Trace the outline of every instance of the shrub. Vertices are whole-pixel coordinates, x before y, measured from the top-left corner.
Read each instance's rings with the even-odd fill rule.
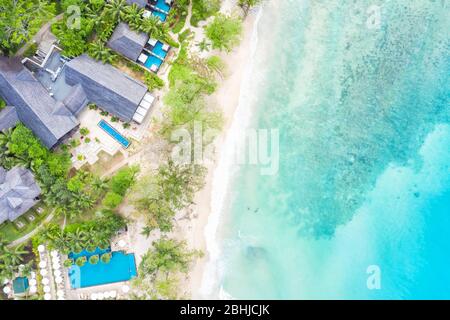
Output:
[[[80,129],[80,134],[84,136],[88,135],[90,132],[87,128],[84,127]]]
[[[198,26],[198,22],[205,20],[216,13],[220,10],[220,0],[194,0],[192,6],[192,10],[191,25],[195,26],[196,27]]]
[[[165,84],[163,80],[156,75],[150,72],[146,72],[145,75],[145,84],[148,86],[149,90],[159,89],[163,88]]]
[[[91,139],[88,137],[86,137],[85,142],[87,144],[91,142]]]
[[[112,177],[110,181],[110,185],[111,191],[119,195],[124,196],[125,196],[126,193],[129,187],[134,183],[135,179],[135,177],[138,171],[138,167],[132,166],[134,167],[128,167],[121,169]]]
[[[79,140],[77,139],[72,139],[70,142],[70,146],[73,148],[75,148],[79,146],[81,144]]]
[[[74,259],[66,259],[63,264],[64,266],[64,267],[68,268],[72,266],[74,261],[72,260]]]
[[[88,259],[84,256],[80,257],[79,256],[76,260],[76,265],[80,267],[84,266],[87,260]]]
[[[119,120],[119,118],[115,116],[112,116],[111,119],[112,122],[118,122]]]
[[[105,196],[102,202],[102,204],[110,209],[114,209],[118,207],[122,202],[123,198],[122,196],[114,192],[109,191]]]
[[[212,47],[215,49],[231,51],[232,47],[239,43],[239,38],[241,34],[242,30],[242,23],[240,19],[226,16],[221,13],[214,18],[213,22],[209,24],[206,28],[206,35],[212,43]]]
[[[111,258],[111,253],[107,252],[109,253],[105,253],[101,255],[101,261],[106,264],[108,264],[110,262]]]
[[[130,126],[130,123],[126,122],[127,123],[123,123],[123,128],[126,129],[130,128],[131,124]]]
[[[97,264],[99,261],[99,255],[94,255],[89,258],[89,263],[93,265]]]

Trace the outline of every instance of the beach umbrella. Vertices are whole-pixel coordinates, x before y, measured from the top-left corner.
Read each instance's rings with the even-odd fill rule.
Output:
[[[51,253],[50,253],[53,258],[58,257],[58,252],[56,250],[52,250]]]
[[[126,242],[124,240],[120,240],[118,243],[119,247],[123,248],[124,247],[126,246]]]
[[[37,283],[36,279],[30,279],[29,282],[30,286],[35,286]]]
[[[49,272],[45,269],[41,269],[40,273],[42,276],[46,276],[48,273]]]
[[[110,291],[110,294],[111,298],[116,298],[117,294],[117,292],[115,291]]]
[[[44,299],[47,300],[51,300],[51,294],[47,293],[44,295]]]
[[[42,280],[42,284],[47,285],[50,283],[49,279],[47,278],[43,278]]]
[[[104,294],[100,292],[100,293],[97,294],[98,300],[103,300],[104,298]]]
[[[55,282],[58,284],[61,284],[63,281],[62,277],[59,276],[55,278]]]
[[[92,293],[91,296],[91,300],[97,300],[98,298],[98,297],[97,293]]]
[[[11,292],[11,288],[7,286],[3,288],[3,292],[6,294],[9,294]]]
[[[19,267],[19,271],[22,271],[23,270],[25,266],[22,264],[20,264]]]
[[[51,290],[51,288],[47,285],[45,286],[44,286],[43,290],[45,293],[49,293]]]
[[[57,270],[60,269],[61,265],[58,263],[54,263],[53,265],[53,269]]]
[[[63,290],[59,289],[57,292],[57,296],[60,297],[64,297],[65,293]]]
[[[53,257],[52,260],[52,261],[54,264],[58,263],[59,264],[60,263],[60,259],[58,258]]]
[[[65,300],[65,298],[63,297],[58,297],[57,301],[58,300]]]
[[[39,263],[39,267],[42,269],[43,269],[47,267],[47,265],[46,261],[42,261]]]
[[[121,289],[123,293],[128,293],[130,289],[128,285],[123,285]]]
[[[33,279],[36,278],[36,274],[33,270],[30,274],[31,274],[31,278]]]
[[[61,271],[59,270],[55,270],[54,273],[55,277],[60,277],[61,275]]]
[[[41,244],[41,246],[40,244],[37,248],[38,252],[42,253],[43,252],[45,251],[45,246]]]
[[[9,279],[5,279],[3,282],[4,285],[8,284],[10,281]]]
[[[29,293],[31,294],[35,294],[37,291],[37,287],[33,285],[29,287]]]

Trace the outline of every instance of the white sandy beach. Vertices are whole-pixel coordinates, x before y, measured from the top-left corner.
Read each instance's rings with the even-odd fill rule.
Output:
[[[221,135],[217,137],[214,143],[215,144],[216,156],[213,163],[207,165],[208,169],[208,173],[205,186],[196,196],[194,206],[189,209],[192,211],[192,220],[181,220],[178,225],[180,232],[177,237],[186,240],[191,248],[199,250],[205,253],[204,257],[196,260],[188,277],[188,283],[184,284],[185,291],[184,296],[194,299],[199,299],[203,298],[199,291],[201,287],[205,265],[209,258],[206,245],[205,230],[211,211],[211,204],[213,185],[217,163],[225,141],[233,120],[236,109],[239,103],[240,92],[246,69],[251,60],[251,41],[256,19],[255,15],[252,14],[248,16],[243,25],[243,31],[241,44],[229,53],[217,53],[227,65],[227,77],[224,79],[216,93],[210,97],[210,103],[217,105],[222,109],[225,121],[224,128]]]

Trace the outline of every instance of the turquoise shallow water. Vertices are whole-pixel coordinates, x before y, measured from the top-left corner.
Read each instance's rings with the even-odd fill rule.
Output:
[[[450,298],[450,215],[450,145],[449,76],[450,72],[449,9],[445,1],[293,1],[267,1],[258,26],[259,40],[245,106],[253,111],[250,127],[280,129],[280,168],[275,176],[262,176],[258,166],[239,166],[229,190],[228,205],[218,232],[221,246],[220,283],[225,291],[235,298],[260,298],[293,299],[303,298],[346,299],[417,299]],[[367,269],[374,265],[380,272],[381,289],[369,290],[367,286]],[[378,29],[365,22],[379,8],[381,21]]]

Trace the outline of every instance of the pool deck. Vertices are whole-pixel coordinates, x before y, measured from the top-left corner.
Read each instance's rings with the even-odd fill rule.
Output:
[[[130,286],[130,281],[117,282],[109,284],[101,285],[90,287],[74,289],[71,288],[70,281],[69,277],[66,277],[67,299],[68,300],[91,300],[90,297],[92,293],[98,293],[107,291],[111,291],[113,290],[117,292],[117,296],[114,300],[126,300],[128,296],[121,291],[122,286],[126,285]]]

